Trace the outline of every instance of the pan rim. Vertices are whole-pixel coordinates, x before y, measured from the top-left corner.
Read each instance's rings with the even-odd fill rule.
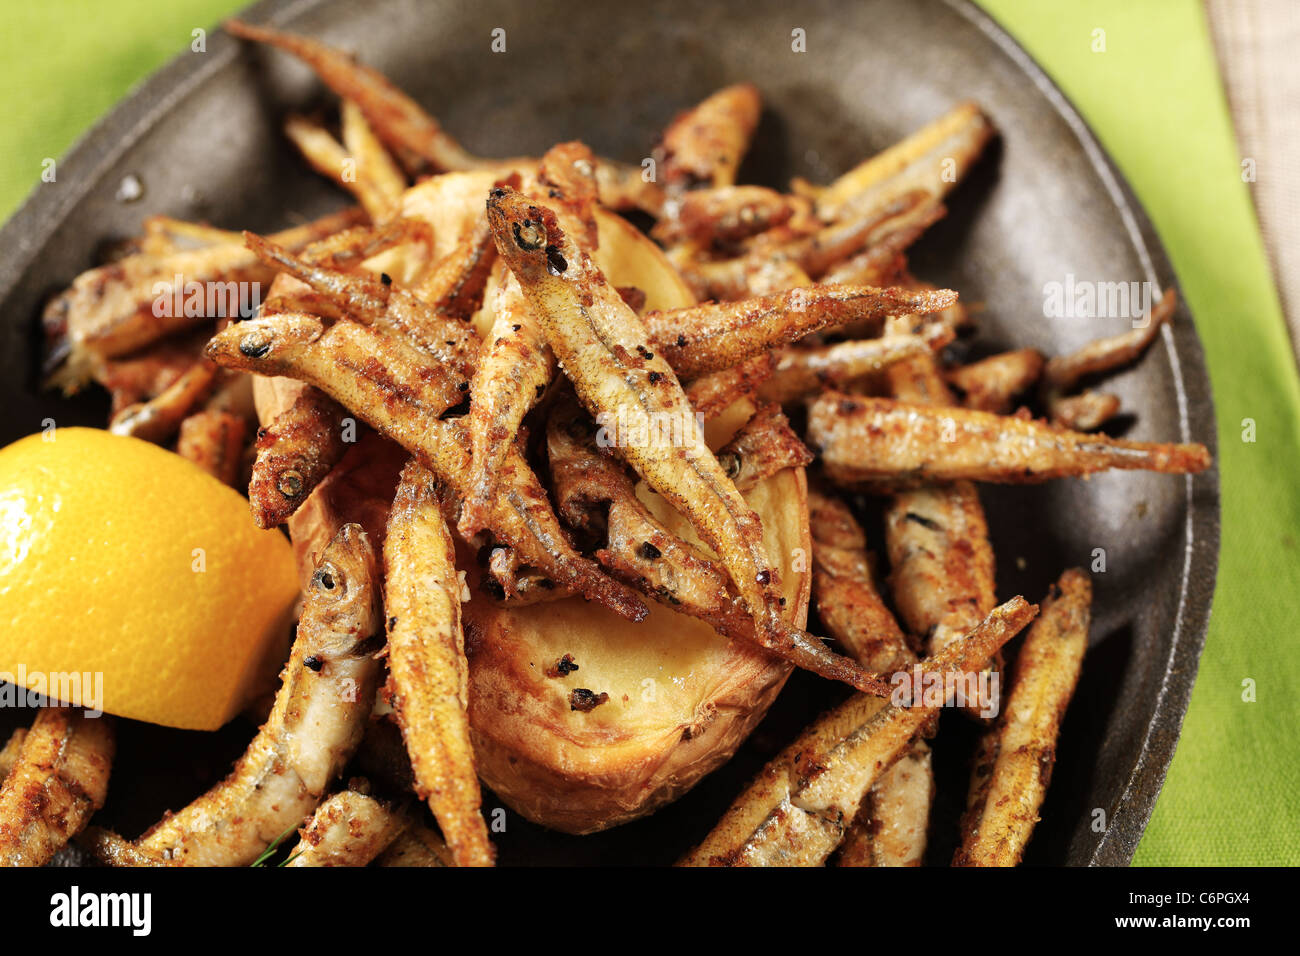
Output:
[[[1220,541],[1220,489],[1215,409],[1203,349],[1188,305],[1180,298],[1177,322],[1160,330],[1177,396],[1181,441],[1201,440],[1211,451],[1215,464],[1200,476],[1184,476],[1185,518],[1183,568],[1171,640],[1151,718],[1108,825],[1087,856],[1088,865],[1125,865],[1130,863],[1164,783],[1188,707],[1207,633],[1217,576]],[[48,183],[37,183],[0,231],[0,299],[6,302],[54,235],[96,189],[124,154],[185,98],[238,57],[241,43],[221,29],[209,37],[209,50],[199,59],[184,51],[148,77],[74,142],[59,164],[85,168],[53,190]],[[969,0],[941,0],[972,25],[1035,86],[1054,112],[1063,119],[1114,203],[1147,280],[1160,287],[1177,284],[1177,276],[1147,214],[1124,177],[1073,104],[1033,58],[994,19]],[[253,22],[290,26],[312,11],[337,0],[263,0],[238,13]],[[1203,397],[1190,402],[1190,390]]]

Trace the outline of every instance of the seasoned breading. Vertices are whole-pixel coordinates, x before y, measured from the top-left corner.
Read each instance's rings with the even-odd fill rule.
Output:
[[[1017,866],[1033,832],[1056,758],[1056,743],[1063,716],[1077,683],[1088,641],[1092,592],[1089,576],[1079,568],[1065,571],[1023,643],[1015,663],[1014,678],[996,727],[986,735],[973,768],[970,797],[962,825],[963,841],[952,862],[958,866]]]
[[[766,766],[732,805],[712,832],[680,862],[689,866],[820,866],[838,846],[869,788],[908,747],[914,735],[939,712],[939,706],[893,704],[889,700],[858,694],[821,717]],[[965,638],[918,665],[921,675],[960,675],[984,668],[993,653],[1023,628],[1038,611],[1018,596],[992,612],[988,618]]]
[[[969,410],[917,405],[886,399],[827,392],[817,398],[809,413],[809,442],[821,452],[828,476],[837,483],[877,491],[905,489],[930,483],[965,479],[1001,483],[1028,483],[1113,469],[1146,470],[1172,474],[1197,473],[1210,466],[1209,454],[1204,445],[1136,442],[1070,431],[1041,422]]]
[[[90,717],[74,707],[48,707],[41,709],[29,730],[23,735],[0,785],[0,867],[43,866],[75,835],[80,832],[105,801],[115,749],[113,718],[105,716]]]
[[[321,803],[306,824],[298,830],[299,841],[291,850],[285,867],[364,867],[380,855],[407,827],[408,821],[404,814],[386,802],[354,789],[347,789],[334,794]]]
[[[390,697],[410,756],[416,791],[431,807],[458,866],[491,865],[495,856],[480,809],[481,797],[476,774],[467,712],[468,672],[460,615],[461,585],[455,564],[455,549],[443,515],[433,474],[414,461],[405,467],[389,520],[384,555]]]

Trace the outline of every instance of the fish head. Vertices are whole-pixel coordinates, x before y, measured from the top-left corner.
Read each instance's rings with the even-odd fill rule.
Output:
[[[487,216],[499,254],[524,285],[547,285],[567,275],[571,269],[579,268],[581,253],[562,227],[554,210],[507,186],[497,186],[492,189],[487,200]]]
[[[325,330],[322,321],[317,317],[302,313],[282,313],[264,318],[232,323],[213,337],[204,348],[204,356],[221,366],[253,372],[272,373],[317,340]]]
[[[369,537],[360,524],[349,523],[342,525],[321,554],[309,583],[303,619],[315,618],[351,644],[363,643],[382,630],[382,615],[380,607],[378,559]]]

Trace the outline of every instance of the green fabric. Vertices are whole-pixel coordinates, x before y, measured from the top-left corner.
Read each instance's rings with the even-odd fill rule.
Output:
[[[983,0],[981,5],[1020,41],[1074,102],[1133,186],[1168,250],[1206,350],[1218,415],[1222,490],[1222,554],[1210,633],[1174,762],[1135,860],[1136,864],[1300,864],[1300,766],[1294,734],[1300,726],[1300,674],[1289,613],[1300,603],[1300,445],[1300,384],[1241,165],[1202,7],[1192,0],[1093,0],[1089,3]],[[1256,422],[1256,442],[1243,442],[1243,419]],[[1105,30],[1105,52],[1093,53],[1093,30]],[[1243,682],[1254,680],[1256,703],[1243,702]],[[1257,177],[1272,173],[1260,160]]]
[[[1300,683],[1287,612],[1300,596],[1300,497],[1297,493],[1300,387],[1241,168],[1201,8],[1194,0],[1092,0],[1088,4],[1032,0],[982,0],[984,6],[1023,43],[1077,104],[1136,190],[1168,248],[1206,347],[1219,415],[1223,493],[1223,550],[1211,632],[1177,756],[1136,860],[1140,864],[1300,863],[1299,813],[1300,766],[1292,736],[1300,723],[1295,689]],[[194,27],[209,27],[244,4],[238,0],[63,0],[38,4],[6,4],[0,36],[0,101],[6,105],[8,143],[0,161],[0,214],[12,211],[38,179],[43,158],[61,156],[80,133],[167,58],[188,48]],[[1242,421],[1256,421],[1257,442],[1242,442]],[[1242,681],[1255,680],[1257,703],[1242,701]],[[1094,29],[1105,30],[1106,52],[1093,52]]]

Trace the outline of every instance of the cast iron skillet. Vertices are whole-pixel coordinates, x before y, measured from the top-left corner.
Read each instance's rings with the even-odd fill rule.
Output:
[[[483,155],[538,154],[555,141],[583,137],[597,152],[637,161],[675,112],[729,81],[752,80],[762,88],[767,108],[741,180],[782,186],[792,174],[824,181],[967,97],[980,102],[1001,132],[1000,140],[952,197],[950,213],[914,251],[914,271],[982,306],[972,355],[1029,344],[1051,355],[1127,327],[1123,319],[1044,319],[1043,285],[1075,279],[1174,283],[1174,274],[1145,215],[1076,112],[1028,56],[986,16],[964,0],[902,0],[808,5],[795,12],[785,0],[658,4],[465,3],[406,0],[268,0],[246,14],[351,48],[423,102],[471,149]],[[1191,691],[1211,604],[1218,549],[1218,475],[1212,470],[1193,479],[1124,473],[1026,488],[983,488],[998,562],[999,594],[1039,600],[1064,566],[1093,566],[1095,548],[1105,549],[1106,571],[1094,574],[1096,601],[1091,650],[1059,744],[1059,765],[1026,862],[1113,865],[1130,861],[1164,779]],[[103,425],[106,403],[94,395],[71,402],[36,390],[36,321],[42,299],[91,265],[102,241],[135,234],[144,214],[161,213],[265,231],[339,207],[343,199],[296,159],[278,131],[284,110],[331,101],[296,61],[213,34],[204,53],[185,53],[153,77],[87,135],[0,233],[0,336],[5,442],[37,430],[45,417],[64,424]],[[668,863],[705,833],[749,775],[839,691],[797,674],[770,715],[732,761],[674,805],[645,820],[600,835],[575,837],[550,833],[510,813],[497,839],[503,863]],[[195,734],[131,724],[124,727],[112,794],[101,818],[132,835],[221,776],[253,732],[239,720],[219,734]],[[1182,305],[1174,324],[1138,366],[1106,381],[1133,416],[1122,429],[1132,438],[1216,443],[1210,387],[1191,315]],[[951,858],[974,730],[956,715],[947,718],[936,751],[939,797],[932,826],[932,862]],[[144,182],[143,199],[124,204],[113,197],[128,174]],[[507,53],[491,53],[492,30],[506,29]],[[793,29],[806,31],[806,53],[792,52]]]

